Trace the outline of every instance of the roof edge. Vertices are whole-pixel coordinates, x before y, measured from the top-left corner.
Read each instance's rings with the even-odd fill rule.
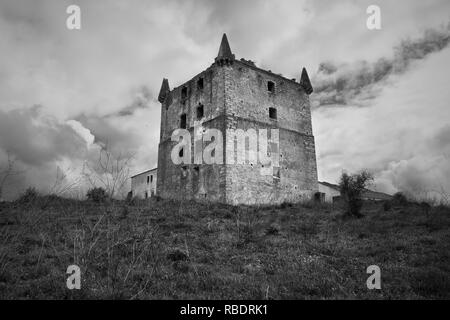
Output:
[[[157,167],[155,167],[155,168],[141,172],[134,175],[129,178],[133,178],[135,177],[143,174],[146,173],[153,171],[157,169]]]

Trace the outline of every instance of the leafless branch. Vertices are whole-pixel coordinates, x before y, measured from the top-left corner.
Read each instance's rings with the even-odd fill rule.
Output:
[[[83,175],[88,182],[93,187],[102,186],[111,198],[115,197],[123,189],[129,178],[131,162],[135,156],[131,155],[125,155],[121,153],[115,155],[105,147],[100,150],[96,163],[93,166],[86,162],[83,168]]]
[[[8,150],[7,152],[7,163],[4,165],[0,166],[0,200],[2,197],[2,193],[6,184],[11,177],[20,175],[25,171],[16,169],[16,160],[11,154]]]

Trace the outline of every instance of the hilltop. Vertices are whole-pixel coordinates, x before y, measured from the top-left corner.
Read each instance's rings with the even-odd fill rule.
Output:
[[[20,203],[4,203],[0,205],[0,298],[111,299],[349,299],[450,298],[450,213],[447,207],[433,207],[429,212],[414,204],[395,205],[386,212],[381,203],[366,203],[363,209],[364,217],[359,219],[344,218],[339,207],[313,205],[312,203],[258,208],[170,201],[154,199],[137,203],[115,202],[103,204],[50,197],[43,197]],[[81,290],[67,290],[66,285],[66,268],[74,263],[81,268]],[[367,290],[366,267],[377,264],[381,269],[382,290]]]

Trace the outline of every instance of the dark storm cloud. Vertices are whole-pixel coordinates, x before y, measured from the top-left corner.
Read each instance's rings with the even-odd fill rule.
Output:
[[[415,39],[406,39],[400,42],[400,44],[394,48],[394,53],[392,58],[381,58],[373,63],[365,61],[358,61],[353,63],[337,64],[331,61],[327,61],[320,64],[317,72],[313,79],[314,87],[316,95],[313,99],[313,103],[315,107],[330,105],[345,105],[349,104],[363,106],[370,100],[377,96],[380,90],[391,75],[399,75],[405,73],[415,61],[422,60],[434,52],[438,52],[447,47],[450,41],[450,22],[447,26],[440,29],[429,29],[425,31],[422,37]]]
[[[148,86],[143,85],[132,91],[130,98],[131,102],[121,109],[113,113],[102,115],[81,114],[74,119],[79,122],[86,128],[87,128],[94,137],[94,142],[100,146],[106,148],[115,153],[128,154],[133,154],[138,150],[142,142],[142,138],[135,130],[131,130],[120,124],[132,117],[136,118],[136,111],[143,110],[150,111],[152,102],[156,99]]]
[[[40,166],[60,159],[63,157],[77,157],[81,155],[80,150],[86,150],[86,141],[78,135],[70,125],[61,122],[51,116],[45,115],[41,112],[42,108],[37,106],[27,109],[19,109],[8,111],[4,111],[0,110],[0,149],[11,152],[17,159],[26,164],[33,166]]]
[[[254,0],[243,1],[201,0],[192,1],[134,0],[126,3],[120,0],[102,1],[76,0],[82,11],[82,31],[69,31],[65,26],[66,8],[72,1],[39,0],[0,1],[0,49],[3,58],[0,62],[0,109],[7,110],[37,103],[44,105],[46,112],[59,120],[43,115],[43,110],[27,121],[24,111],[3,111],[0,115],[0,164],[6,147],[15,151],[28,163],[26,175],[29,184],[51,184],[60,158],[65,159],[68,166],[80,167],[80,160],[94,161],[100,145],[124,152],[137,153],[138,162],[132,169],[136,173],[156,165],[159,138],[160,106],[155,100],[163,77],[168,78],[172,88],[181,84],[214,61],[222,33],[226,32],[235,57],[253,59],[258,66],[285,74],[289,78],[298,77],[304,65],[312,76],[321,61],[331,61],[321,64],[312,82],[317,93],[310,96],[314,105],[337,104],[352,106],[369,104],[380,92],[390,88],[390,81],[412,76],[411,62],[420,60],[448,45],[448,32],[433,31],[417,40],[406,40],[392,51],[398,40],[448,19],[449,0],[415,1],[377,1],[382,8],[383,31],[370,33],[365,26],[366,12],[371,0],[317,1],[286,0],[280,1]],[[414,141],[414,147],[424,144],[445,144],[445,131],[434,139],[431,133],[422,141],[420,130],[424,127],[437,131],[442,125],[422,125],[425,120],[446,121],[443,115],[436,116],[438,108],[446,108],[436,102],[448,100],[444,90],[429,94],[443,79],[436,79],[434,75],[423,77],[434,81],[424,81],[403,93],[395,93],[374,107],[374,114],[364,114],[370,108],[317,108],[312,120],[330,115],[314,126],[323,161],[318,172],[326,172],[325,180],[356,162],[386,168],[392,160],[395,164],[386,174],[390,183],[413,166],[427,175],[428,169],[419,158],[408,167],[404,161],[412,155],[402,153],[408,141]],[[399,113],[399,96],[411,97]],[[421,114],[422,105],[434,106],[434,110]],[[406,115],[409,128],[397,128]],[[419,124],[409,131],[413,115]],[[365,125],[355,130],[361,120]],[[443,69],[442,61],[436,68]],[[386,135],[386,140],[376,140]],[[138,89],[141,84],[149,86]],[[368,135],[372,130],[378,134]]]
[[[136,110],[148,108],[150,107],[150,103],[154,98],[154,97],[150,89],[146,86],[142,86],[136,93],[134,99],[131,104],[127,105],[126,107],[118,111],[118,112],[110,116],[130,116],[134,114]]]
[[[95,136],[94,143],[95,143],[115,153],[123,153],[130,154],[135,152],[139,148],[141,141],[140,137],[135,132],[131,132],[125,129],[120,127],[120,125],[111,121],[111,116],[107,117],[93,116],[87,116],[83,114],[75,119],[78,121]]]

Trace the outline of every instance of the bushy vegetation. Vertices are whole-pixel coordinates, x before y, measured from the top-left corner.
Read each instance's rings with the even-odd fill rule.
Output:
[[[96,187],[94,188],[89,189],[86,195],[87,199],[92,201],[96,203],[103,203],[109,198],[105,189],[101,187]]]
[[[362,171],[362,172],[355,174],[350,175],[344,172],[341,176],[339,185],[342,198],[346,206],[346,214],[350,216],[361,217],[361,210],[363,202],[361,197],[363,193],[366,189],[369,183],[373,180],[373,176],[370,172],[366,171]]]
[[[35,187],[30,187],[26,189],[24,193],[20,195],[20,196],[16,201],[20,203],[30,203],[36,200],[39,196],[39,194]]]
[[[419,204],[393,205],[388,212],[384,211],[382,203],[366,203],[361,210],[363,217],[359,219],[343,219],[340,209],[309,204],[256,208],[151,199],[131,204],[117,201],[101,204],[91,201],[80,201],[39,196],[31,205],[22,202],[0,204],[0,298],[121,299],[340,299],[450,298],[450,210],[445,206],[431,207],[427,215]],[[81,290],[66,289],[67,267],[76,263],[81,269],[82,281]],[[368,290],[366,268],[374,263],[381,268],[382,290]]]
[[[392,203],[395,205],[406,205],[408,202],[408,200],[406,196],[401,192],[398,192],[394,194],[392,198]]]

